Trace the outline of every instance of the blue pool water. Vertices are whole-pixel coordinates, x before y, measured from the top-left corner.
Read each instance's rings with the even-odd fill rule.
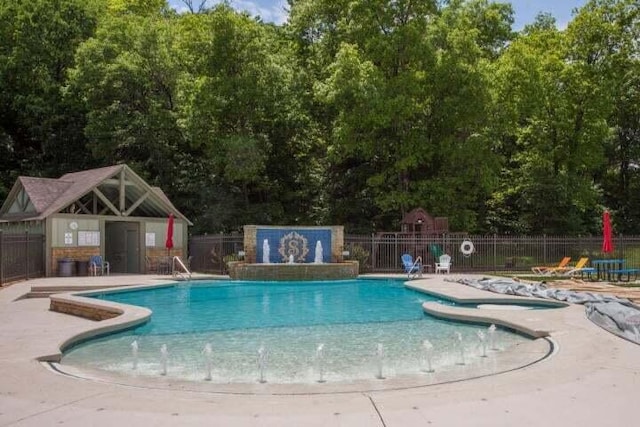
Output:
[[[147,307],[153,311],[154,315],[149,323],[134,332],[138,335],[167,334],[255,328],[296,327],[352,323],[385,322],[416,320],[425,318],[420,305],[426,301],[438,301],[445,304],[452,304],[445,300],[438,299],[404,288],[403,281],[357,280],[330,282],[212,282],[190,286],[181,285],[149,291],[122,292],[98,296],[99,299]]]
[[[434,346],[434,364],[453,364],[460,345],[457,333],[463,338],[470,354],[479,352],[478,331],[486,331],[486,326],[445,322],[425,315],[421,306],[425,301],[437,301],[444,304],[452,304],[406,288],[401,280],[359,280],[331,282],[250,282],[216,281],[193,284],[179,284],[170,287],[95,295],[100,299],[147,307],[154,311],[151,320],[140,327],[83,343],[65,353],[62,363],[120,372],[132,372],[133,360],[131,345],[135,340],[139,347],[135,374],[140,375],[158,375],[160,368],[160,348],[164,343],[169,351],[167,375],[187,379],[198,380],[203,378],[206,361],[202,351],[207,343],[212,347],[213,382],[254,382],[258,376],[257,351],[261,347],[267,351],[266,376],[270,382],[311,382],[317,379],[320,362],[327,381],[369,379],[377,372],[382,357],[387,377],[416,373],[425,366],[423,343],[427,338]],[[503,347],[525,340],[522,336],[499,330],[499,339]],[[322,362],[317,359],[316,350],[321,343],[323,347]],[[384,347],[383,356],[377,351],[378,343]]]

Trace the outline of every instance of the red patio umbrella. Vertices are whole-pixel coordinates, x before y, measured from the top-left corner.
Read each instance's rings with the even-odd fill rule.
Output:
[[[604,211],[603,216],[603,236],[602,253],[610,253],[614,250],[612,238],[612,230],[611,226],[610,215],[608,211]]]
[[[173,241],[174,219],[174,215],[171,213],[169,216],[167,226],[167,236],[165,246],[166,247],[168,251],[168,255],[170,255],[170,251],[174,246]]]

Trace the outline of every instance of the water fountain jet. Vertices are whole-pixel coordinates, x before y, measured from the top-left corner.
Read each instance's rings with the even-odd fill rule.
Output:
[[[378,343],[377,346],[376,352],[377,364],[378,372],[376,378],[380,379],[384,379],[383,372],[384,347],[382,343]]]
[[[138,354],[139,346],[137,340],[134,340],[131,344],[131,348],[133,361],[132,368],[133,370],[137,369],[138,359]]]
[[[259,382],[261,383],[265,383],[266,381],[265,376],[265,372],[267,361],[267,352],[264,346],[262,344],[258,350],[258,356],[257,361],[260,372],[260,377]]]
[[[160,359],[161,363],[161,375],[166,376],[167,374],[167,368],[168,352],[167,345],[163,344],[161,347],[160,351],[161,355]]]
[[[457,345],[458,345],[459,353],[460,358],[458,364],[461,365],[465,365],[465,359],[463,341],[462,336],[460,332],[456,331],[455,333]]]
[[[324,344],[319,344],[316,350],[316,360],[319,377],[318,381],[319,383],[323,383],[325,382],[324,377]]]
[[[425,362],[426,360],[426,368],[425,372],[430,373],[434,372],[434,369],[432,367],[432,360],[433,346],[431,342],[427,339],[425,339],[422,344],[422,346]]]
[[[487,353],[486,336],[484,332],[478,329],[477,334],[477,335],[480,341],[481,348],[482,350],[481,357],[487,357]]]
[[[212,347],[210,343],[207,343],[204,348],[202,353],[204,354],[205,359],[205,363],[206,373],[205,380],[210,381],[212,380],[212,351],[213,353]]]
[[[496,328],[495,324],[491,324],[489,328],[488,327],[488,332],[490,344],[490,349],[493,350],[499,350],[496,346],[496,341],[495,337],[497,328]]]

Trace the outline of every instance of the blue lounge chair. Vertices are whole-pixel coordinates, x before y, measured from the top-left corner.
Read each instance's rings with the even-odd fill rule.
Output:
[[[409,279],[417,277],[422,277],[423,269],[422,261],[421,257],[417,257],[414,261],[411,255],[407,254],[402,254],[401,258],[403,265],[404,272],[407,273]]]

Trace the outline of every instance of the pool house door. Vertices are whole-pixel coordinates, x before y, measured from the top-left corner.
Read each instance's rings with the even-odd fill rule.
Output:
[[[105,252],[106,260],[110,262],[111,273],[124,273],[135,274],[140,273],[140,227],[139,223],[133,222],[105,222]]]

